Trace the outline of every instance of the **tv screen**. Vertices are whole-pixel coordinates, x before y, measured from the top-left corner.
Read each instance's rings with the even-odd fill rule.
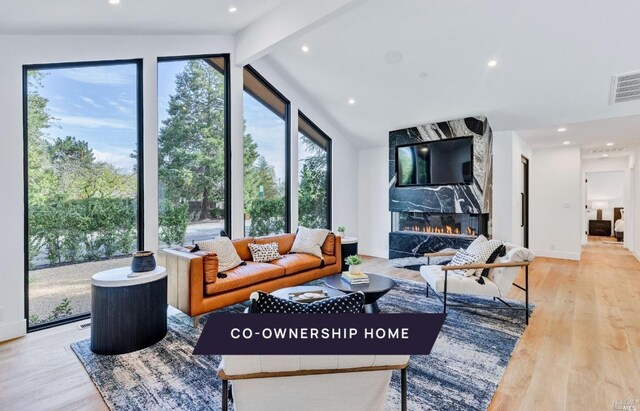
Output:
[[[399,146],[396,147],[397,186],[414,186],[433,185],[466,184],[472,183],[473,177],[472,157],[473,153],[473,137],[465,137],[432,141]]]

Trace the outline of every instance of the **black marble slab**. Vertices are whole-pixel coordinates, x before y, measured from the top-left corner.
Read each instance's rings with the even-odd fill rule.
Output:
[[[426,233],[421,233],[403,232],[399,231],[389,233],[389,259],[416,257],[421,257],[426,253],[439,251],[443,249],[450,248],[456,249],[465,248],[475,239],[471,237],[449,235],[445,235]]]

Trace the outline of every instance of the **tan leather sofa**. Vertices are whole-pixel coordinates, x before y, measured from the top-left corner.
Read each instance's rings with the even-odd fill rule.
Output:
[[[158,264],[167,268],[168,277],[168,303],[193,318],[197,326],[198,316],[220,308],[248,300],[251,293],[258,290],[269,292],[282,288],[303,284],[310,281],[341,272],[341,238],[330,233],[322,246],[323,259],[307,254],[289,254],[295,239],[295,234],[286,234],[263,237],[249,237],[232,241],[239,255],[246,264],[225,272],[227,278],[218,278],[218,259],[216,254],[204,252],[191,253],[173,249],[163,249],[158,252]],[[248,244],[253,243],[265,243],[278,242],[279,252],[285,257],[268,263],[253,263]]]

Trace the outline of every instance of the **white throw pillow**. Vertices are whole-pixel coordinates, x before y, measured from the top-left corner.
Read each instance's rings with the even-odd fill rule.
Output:
[[[503,244],[503,241],[493,239],[488,241],[485,237],[485,241],[481,241],[477,243],[474,242],[465,250],[469,253],[474,255],[478,257],[478,263],[486,263],[495,250]],[[481,275],[483,269],[479,269],[476,271],[476,275]]]
[[[232,242],[228,237],[221,236],[211,240],[197,242],[199,249],[205,251],[213,252],[218,255],[219,272],[224,272],[232,269],[242,264],[243,261],[238,254]]]
[[[293,245],[290,252],[295,253],[301,253],[313,255],[322,259],[322,254],[321,247],[330,231],[326,229],[311,229],[301,226],[299,226]]]
[[[279,253],[279,248],[277,242],[271,242],[273,243],[261,244],[249,243],[248,246],[251,252],[253,261],[256,262],[269,262],[283,257]]]
[[[472,264],[478,262],[478,257],[475,255],[470,253],[462,249],[457,251],[453,258],[446,266],[460,266]],[[461,269],[449,271],[452,273],[468,277],[472,276],[476,273],[476,269]]]

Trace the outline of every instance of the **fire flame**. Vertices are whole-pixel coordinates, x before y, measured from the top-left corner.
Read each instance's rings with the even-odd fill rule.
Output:
[[[411,231],[418,232],[439,234],[460,235],[462,234],[460,229],[456,227],[446,226],[442,227],[430,226],[412,225],[414,226],[405,226],[402,231]],[[477,235],[475,231],[472,227],[467,227],[465,230],[466,235],[474,236]]]

